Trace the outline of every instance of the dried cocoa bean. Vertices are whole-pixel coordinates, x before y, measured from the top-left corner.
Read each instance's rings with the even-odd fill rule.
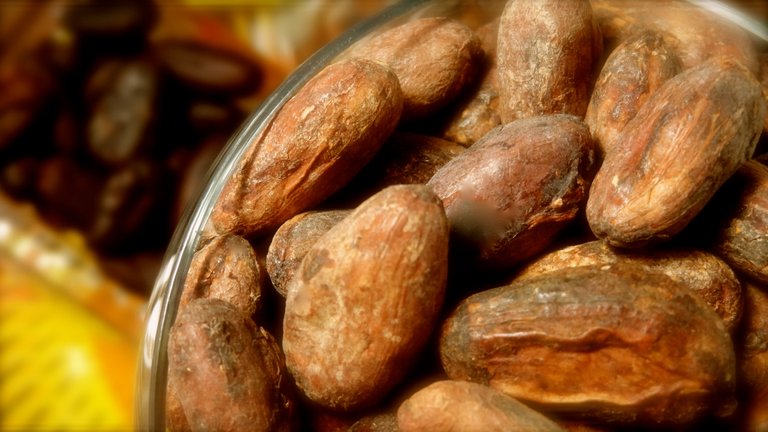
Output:
[[[741,403],[743,418],[742,429],[748,431],[763,431],[768,429],[768,292],[765,286],[747,283],[745,291],[744,323],[740,337],[737,344],[740,348],[739,369],[739,382],[743,399]]]
[[[560,269],[595,265],[602,266],[620,263],[639,268],[660,272],[674,280],[688,286],[718,313],[729,333],[733,333],[739,324],[742,314],[742,286],[731,268],[713,254],[696,250],[670,250],[656,249],[649,251],[639,250],[635,251],[617,250],[600,241],[592,241],[554,251],[537,259],[520,271],[514,280],[518,281]]]
[[[740,382],[749,395],[754,395],[768,388],[768,292],[765,286],[759,286],[747,282],[745,292],[744,323],[740,342],[741,354],[739,362]]]
[[[402,93],[396,76],[386,66],[366,60],[352,59],[330,65],[314,77],[285,104],[264,132],[250,144],[234,173],[228,180],[212,212],[211,219],[216,230],[221,233],[230,232],[243,235],[256,235],[277,227],[292,216],[310,208],[329,196],[354,176],[373,156],[396,126],[402,109]]]
[[[449,378],[487,384],[544,411],[566,413],[597,421],[642,424],[687,424],[711,412],[727,415],[734,410],[735,356],[731,340],[722,322],[710,307],[684,284],[658,273],[618,264],[563,269],[472,295],[463,301],[444,324],[440,345],[442,362]]]
[[[269,333],[258,327],[236,307],[220,299],[196,299],[181,309],[169,335],[168,356],[168,383],[183,409],[190,430],[212,430],[227,431],[260,430],[289,431],[293,422],[293,403],[287,383],[283,357],[277,343]],[[170,430],[176,430],[177,424],[168,424]]]
[[[685,2],[678,1],[660,2],[653,0],[621,1],[611,0],[592,0],[592,5],[599,24],[610,44],[614,46],[633,34],[646,30],[662,32],[666,40],[680,56],[684,69],[694,67],[712,58],[728,58],[743,64],[755,74],[759,70],[756,49],[745,30],[727,19],[705,8],[692,7]]]
[[[445,380],[433,383],[415,393],[399,407],[397,414],[397,423],[401,432],[420,431],[446,432],[457,431],[475,432],[488,431],[540,431],[565,432],[557,424],[511,397],[493,388],[470,382]]]
[[[355,45],[348,55],[370,59],[390,66],[397,76],[402,87],[404,98],[403,119],[422,118],[434,112],[454,99],[466,85],[475,79],[479,71],[477,67],[478,60],[482,53],[479,39],[466,25],[453,19],[442,17],[428,17],[414,20],[374,36]]]
[[[463,146],[468,147],[480,139],[487,133],[501,124],[498,106],[499,102],[497,55],[496,51],[499,19],[495,20],[475,30],[481,44],[484,54],[482,58],[479,82],[469,91],[451,106],[447,117],[440,128],[440,136]]]
[[[496,268],[504,268],[526,259],[543,250],[560,230],[575,218],[588,190],[593,160],[593,145],[587,126],[575,116],[551,115],[518,120],[493,130],[472,146],[440,168],[428,183],[442,200],[453,231],[471,247],[484,265]]]
[[[66,156],[56,156],[42,161],[38,167],[35,182],[35,191],[39,208],[54,225],[58,224],[86,229],[91,225],[98,208],[98,199],[105,179],[100,172],[74,158]]]
[[[287,364],[298,386],[310,400],[320,405],[339,410],[350,410],[372,405],[379,400],[402,379],[415,355],[421,350],[430,335],[443,299],[447,273],[448,223],[439,200],[425,185],[391,186],[376,194],[353,211],[346,219],[320,238],[305,256],[297,273],[288,284],[283,329],[283,346]]]
[[[583,117],[587,109],[593,62],[599,54],[595,52],[595,38],[592,11],[588,0],[517,0],[507,2],[500,19],[497,53],[499,80],[499,109],[502,122],[506,123],[516,119],[555,113],[571,114]]]
[[[158,17],[157,4],[149,0],[118,0],[107,2],[103,2],[91,0],[80,0],[66,3],[63,16],[63,23],[66,29],[71,31],[81,39],[81,43],[87,46],[89,50],[101,52],[108,52],[113,55],[117,51],[123,51],[127,49],[131,52],[138,50],[152,27],[155,25]]]
[[[731,60],[714,59],[683,72],[670,79],[652,95],[617,137],[616,141],[622,143],[623,150],[607,155],[593,182],[587,202],[587,217],[594,234],[615,246],[635,247],[668,239],[683,229],[704,206],[719,188],[753,153],[762,128],[765,105],[758,82],[746,68]]]
[[[768,167],[754,160],[745,163],[731,178],[718,193],[713,204],[717,204],[707,216],[716,220],[715,238],[713,246],[716,252],[735,269],[768,284]],[[722,204],[729,207],[722,208]]]
[[[85,231],[89,242],[105,251],[128,251],[157,244],[167,236],[166,232],[169,228],[159,216],[165,214],[165,204],[170,191],[164,188],[167,183],[168,176],[155,161],[137,158],[114,170],[105,180],[101,190],[97,197],[97,207],[92,221]]]
[[[204,94],[209,94],[229,96],[241,96],[250,94],[257,90],[261,82],[262,72],[260,66],[254,61],[237,52],[225,50],[220,47],[212,47],[196,41],[188,40],[165,40],[154,45],[155,54],[161,66],[178,81]]]
[[[326,211],[313,211],[301,213],[286,221],[275,233],[270,243],[266,257],[266,269],[274,287],[282,296],[286,296],[288,283],[295,273],[305,255],[320,237],[345,218],[351,212],[348,210],[330,210]]]
[[[401,432],[401,430],[398,426],[397,418],[395,413],[385,413],[382,414],[364,417],[364,418],[357,421],[349,428],[347,432]]]
[[[103,88],[89,90],[97,95],[93,103],[87,127],[87,138],[88,148],[92,155],[103,163],[117,166],[147,154],[147,150],[151,144],[153,121],[156,116],[156,107],[158,96],[158,75],[152,64],[145,60],[106,63],[103,70],[95,69],[93,81],[102,81]],[[90,87],[102,87],[96,83],[91,83]]]
[[[596,81],[586,113],[585,120],[599,149],[603,155],[616,146],[622,147],[622,143],[615,143],[616,137],[647,99],[654,92],[667,80],[681,71],[682,67],[680,59],[664,40],[659,32],[645,31],[628,38],[609,55]]]
[[[239,309],[245,316],[255,317],[262,307],[262,271],[257,260],[256,255],[249,242],[241,237],[233,235],[225,235],[214,239],[194,254],[188,271],[179,305],[181,309],[192,301],[199,298],[217,298],[228,302]]]

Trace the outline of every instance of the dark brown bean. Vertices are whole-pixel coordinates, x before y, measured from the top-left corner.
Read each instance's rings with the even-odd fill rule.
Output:
[[[262,79],[262,73],[260,65],[253,60],[233,51],[213,47],[191,40],[166,40],[155,44],[154,48],[156,57],[162,67],[178,81],[199,92],[209,94],[241,97],[257,91]]]
[[[496,268],[505,268],[526,259],[543,250],[560,230],[575,218],[586,196],[592,172],[594,153],[592,140],[586,125],[574,115],[551,115],[518,120],[493,130],[467,150],[444,165],[427,183],[442,199],[453,231],[469,246],[484,265]]]
[[[106,63],[94,72],[93,81],[103,81],[100,83],[90,82],[91,90],[94,98],[87,128],[87,136],[88,148],[93,156],[103,163],[116,166],[143,155],[147,155],[151,140],[152,129],[156,114],[158,91],[158,79],[154,67],[146,61],[139,60],[126,62]]]

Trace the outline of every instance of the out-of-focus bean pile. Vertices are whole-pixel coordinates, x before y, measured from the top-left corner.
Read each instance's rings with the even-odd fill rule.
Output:
[[[197,195],[205,180],[207,170],[226,141],[251,110],[305,57],[302,49],[321,46],[354,21],[379,9],[387,2],[336,2],[336,16],[320,14],[335,26],[318,35],[319,22],[306,23],[302,18],[327,2],[272,3],[258,15],[247,15],[246,38],[220,17],[226,10],[220,6],[218,15],[197,5],[170,1],[138,0],[14,2],[3,5],[0,59],[0,191],[19,201],[32,202],[44,219],[54,227],[78,230],[98,255],[105,272],[133,290],[148,294],[167,242],[185,206]],[[274,57],[256,51],[273,49]],[[255,0],[249,6],[252,12],[259,2]]]
[[[149,37],[160,28],[161,9],[150,0],[120,0],[105,2],[63,2],[55,12],[51,4],[40,3],[32,16],[19,18],[22,51],[3,59],[0,102],[0,187],[17,200],[32,201],[46,221],[57,227],[75,228],[85,236],[89,244],[104,257],[108,267],[121,279],[120,264],[130,260],[133,266],[156,261],[147,257],[163,248],[188,198],[195,193],[211,160],[250,107],[239,100],[258,91],[263,77],[262,64],[220,29],[180,37],[168,32],[162,37]],[[24,28],[48,13],[56,17],[48,24]],[[125,279],[126,285],[139,289],[142,281]]]

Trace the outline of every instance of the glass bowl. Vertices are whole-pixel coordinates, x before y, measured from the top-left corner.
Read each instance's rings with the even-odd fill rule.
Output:
[[[249,144],[269,123],[285,102],[291,98],[306,82],[326,66],[340,58],[348,47],[369,36],[413,19],[431,16],[443,16],[455,18],[474,28],[498,15],[505,2],[501,0],[412,0],[395,4],[373,17],[353,27],[317,52],[297,68],[241,126],[231,138],[209,172],[205,187],[195,203],[187,208],[171,240],[148,304],[146,324],[139,358],[135,404],[136,426],[137,430],[165,430],[165,395],[168,361],[166,354],[169,333],[177,312],[178,304],[191,259],[201,240],[207,222],[226,181],[230,177]],[[689,0],[693,5],[707,9],[742,27],[760,44],[768,43],[768,32],[763,23],[740,10],[718,1],[705,1]]]

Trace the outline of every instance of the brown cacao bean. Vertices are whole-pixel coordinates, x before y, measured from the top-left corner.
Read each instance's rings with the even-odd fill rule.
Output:
[[[727,208],[712,208],[713,212],[720,215],[714,216],[708,212],[709,216],[717,221],[715,232],[714,250],[735,269],[764,283],[768,283],[768,167],[754,160],[745,163],[729,180],[718,194],[714,203]]]
[[[729,333],[733,333],[739,324],[742,314],[742,286],[731,268],[725,263],[714,255],[706,252],[694,250],[672,250],[656,249],[649,251],[636,250],[631,251],[615,249],[600,241],[592,241],[554,251],[535,260],[519,272],[514,280],[518,281],[549,272],[567,268],[596,265],[601,266],[621,263],[638,268],[661,272],[672,279],[688,286],[714,309],[722,319]]]
[[[557,411],[599,421],[665,424],[686,424],[712,411],[727,415],[734,410],[735,358],[732,342],[722,322],[708,305],[684,285],[658,273],[617,264],[564,269],[471,295],[459,305],[444,325],[440,346],[442,362],[449,377],[488,385],[549,412]]]
[[[614,0],[592,0],[592,7],[609,46],[614,46],[633,34],[646,30],[663,32],[665,38],[681,58],[684,69],[694,67],[712,58],[729,58],[743,64],[755,74],[759,70],[756,49],[745,30],[722,16],[704,8],[691,8],[689,4],[678,1],[660,2],[653,0],[634,0],[630,1]]]
[[[714,59],[683,72],[670,79],[652,95],[617,137],[616,141],[622,143],[623,150],[607,155],[592,184],[587,202],[587,218],[594,233],[615,246],[634,247],[665,240],[677,234],[696,216],[717,190],[753,153],[762,128],[765,105],[758,82],[746,68],[731,60]]]
[[[399,407],[397,414],[397,423],[401,432],[413,432],[429,430],[435,432],[465,431],[470,432],[492,431],[565,432],[558,425],[544,416],[507,395],[490,387],[470,382],[445,380],[433,383],[415,393]]]
[[[482,26],[475,31],[480,41],[484,54],[482,58],[479,82],[475,86],[452,105],[446,119],[442,121],[440,136],[463,146],[468,147],[493,129],[501,124],[498,106],[499,102],[497,55],[496,49],[499,23],[499,18]]]
[[[229,178],[213,210],[211,220],[219,233],[230,232],[243,235],[256,235],[277,227],[291,217],[317,204],[337,190],[357,173],[375,154],[399,121],[402,105],[402,93],[396,76],[386,66],[366,60],[353,59],[330,65],[314,77],[284,105],[268,127],[248,148],[233,176]]]
[[[499,90],[499,109],[502,122],[506,123],[516,119],[555,113],[571,114],[583,117],[587,109],[593,61],[599,54],[594,52],[594,27],[591,7],[588,0],[518,0],[507,2],[500,19],[497,51]]]
[[[242,96],[252,93],[260,86],[262,73],[260,66],[252,60],[238,53],[208,46],[192,40],[167,40],[156,43],[154,47],[156,56],[161,66],[177,80],[196,90],[205,94]]]
[[[282,296],[286,297],[286,290],[289,282],[296,272],[306,254],[320,237],[345,218],[351,212],[347,210],[329,210],[327,211],[313,211],[301,213],[286,221],[275,233],[270,243],[266,257],[266,269],[274,287]]]
[[[439,200],[425,185],[391,186],[367,200],[316,242],[304,258],[297,273],[288,284],[283,329],[283,346],[288,367],[303,393],[317,404],[339,410],[349,410],[371,405],[381,399],[404,375],[409,364],[427,341],[442,303],[447,274],[448,223]]]
[[[493,130],[472,146],[439,169],[428,183],[442,200],[453,231],[469,244],[484,265],[496,268],[504,268],[528,258],[541,251],[563,227],[575,218],[587,192],[593,163],[593,145],[587,126],[575,116],[551,115],[518,120]]]
[[[621,146],[621,143],[615,143],[616,137],[653,92],[657,90],[664,82],[682,70],[680,59],[664,40],[659,32],[645,31],[628,38],[609,55],[596,81],[586,113],[585,120],[602,155],[606,153],[615,146]]]
[[[193,430],[218,430],[223,431],[266,430],[289,431],[293,422],[293,404],[284,367],[284,360],[277,343],[269,333],[257,326],[236,307],[220,299],[196,299],[181,310],[170,333],[168,349],[168,382],[183,409],[189,427]],[[177,425],[169,424],[170,430],[175,430]]]
[[[239,309],[246,316],[254,318],[262,308],[262,272],[253,249],[248,241],[239,236],[231,235],[226,235],[214,239],[194,254],[190,264],[179,305],[181,309],[192,301],[199,298],[217,298],[228,302]]]
[[[353,47],[349,56],[357,56],[381,62],[391,67],[398,78],[402,87],[404,98],[403,118],[408,120],[422,118],[447,104],[459,94],[463,87],[476,78],[479,71],[477,67],[478,60],[482,53],[479,39],[467,26],[453,19],[441,17],[430,17],[411,21],[360,42]]]

